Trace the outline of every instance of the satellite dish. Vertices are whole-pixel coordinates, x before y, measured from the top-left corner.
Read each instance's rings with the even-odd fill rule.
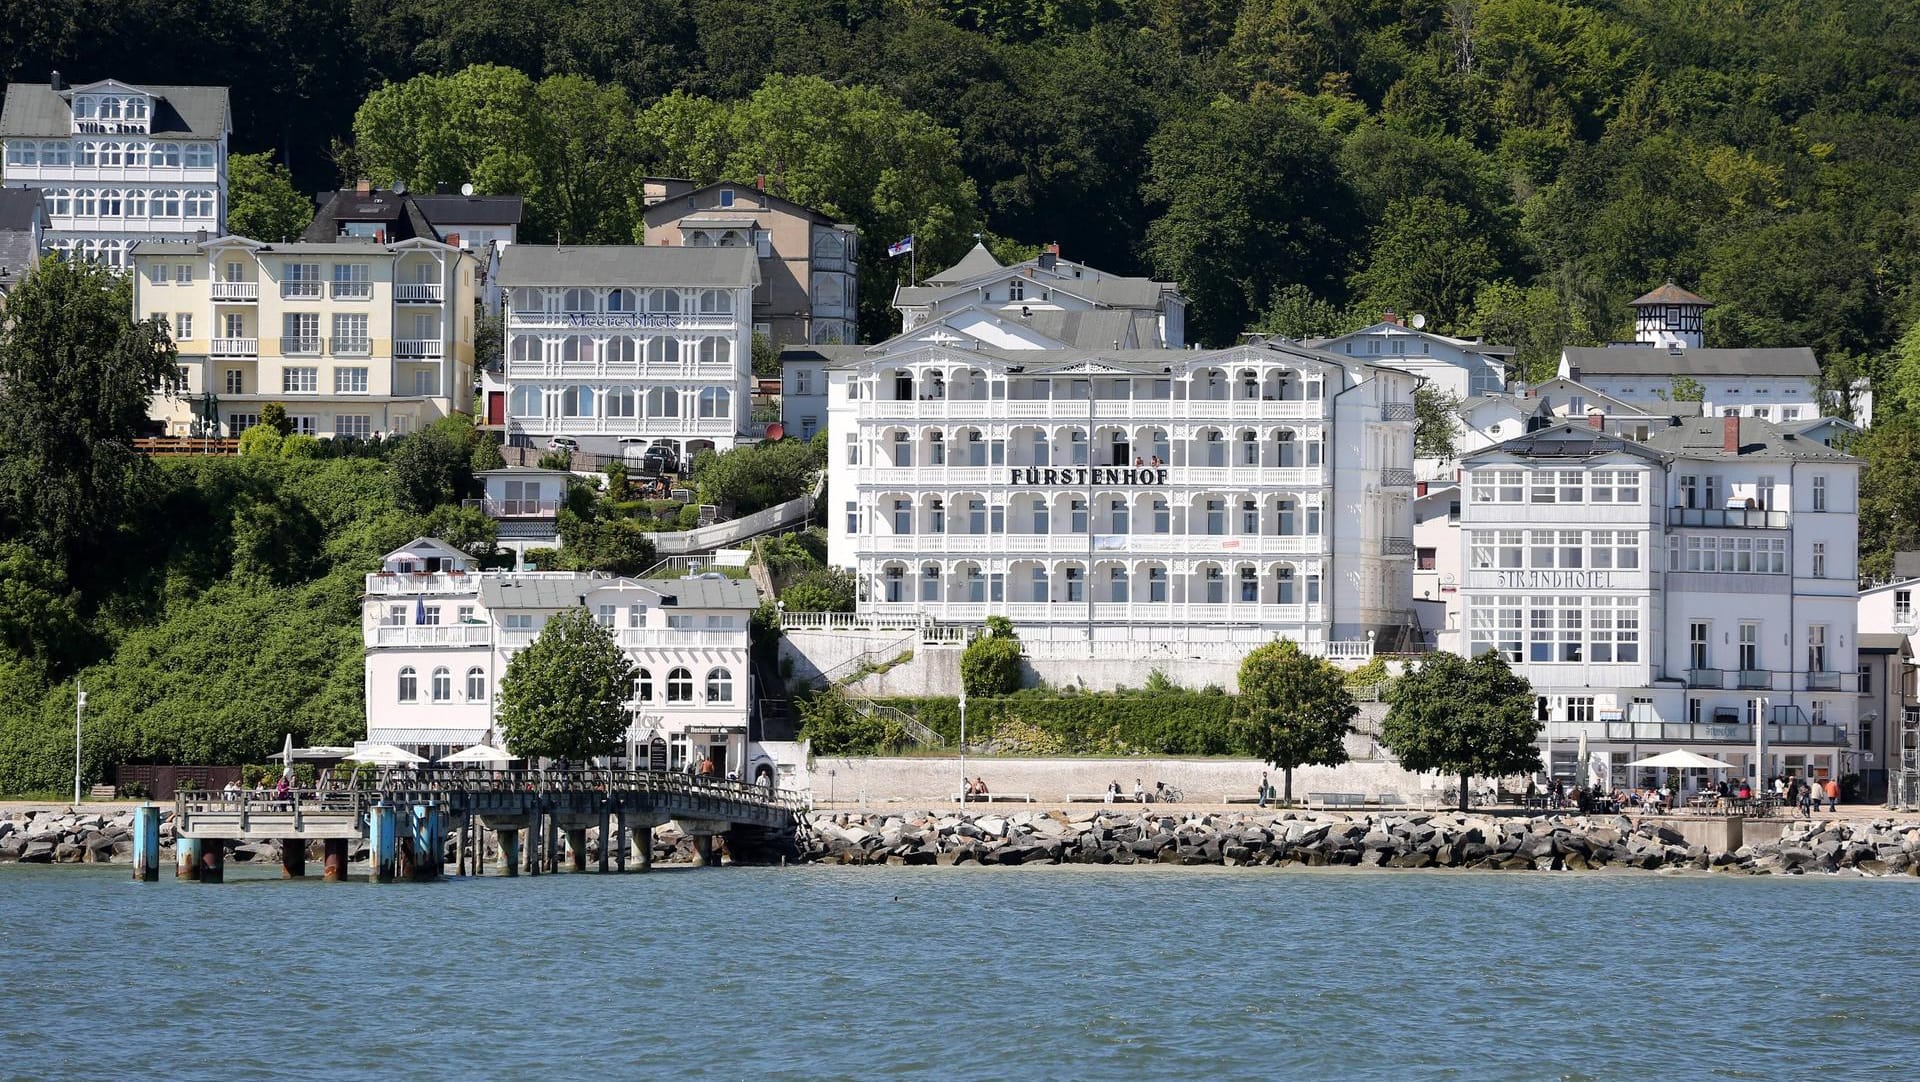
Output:
[[[474,186],[470,181],[461,185],[461,195],[471,197],[474,193]]]
[[[1412,315],[1410,322],[1412,326],[1417,330],[1424,329],[1427,321],[1424,314],[1416,313]]]
[[[404,195],[408,189],[404,181],[397,180],[393,183],[392,190],[395,195]]]
[[[783,424],[775,422],[768,426],[766,436],[767,442],[776,442],[784,438],[785,433]]]

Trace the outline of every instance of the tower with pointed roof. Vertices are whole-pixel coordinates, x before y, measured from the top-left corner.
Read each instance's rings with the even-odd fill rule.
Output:
[[[1635,315],[1635,342],[1656,347],[1698,349],[1703,347],[1703,317],[1712,302],[1676,285],[1670,279],[1662,285],[1631,302]]]

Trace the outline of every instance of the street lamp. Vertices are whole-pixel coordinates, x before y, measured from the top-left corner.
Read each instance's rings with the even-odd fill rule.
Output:
[[[76,680],[76,712],[73,803],[77,806],[81,801],[82,772],[81,763],[81,741],[83,714],[87,699],[87,693]]]

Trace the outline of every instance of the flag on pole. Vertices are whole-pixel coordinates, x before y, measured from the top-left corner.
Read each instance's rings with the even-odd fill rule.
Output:
[[[889,246],[888,251],[889,257],[896,257],[903,254],[913,253],[914,249],[914,236],[909,236]]]

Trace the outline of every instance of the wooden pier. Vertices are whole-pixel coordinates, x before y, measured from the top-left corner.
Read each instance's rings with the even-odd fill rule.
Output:
[[[710,863],[713,837],[742,826],[771,830],[791,829],[807,804],[798,794],[745,783],[666,772],[592,769],[557,771],[439,768],[369,771],[336,788],[297,790],[283,797],[261,791],[177,793],[174,819],[180,879],[220,883],[224,874],[224,842],[239,840],[276,840],[281,843],[283,877],[304,877],[308,842],[322,843],[324,877],[330,881],[346,878],[350,845],[365,840],[373,881],[430,880],[445,874],[447,841],[453,840],[458,873],[485,874],[483,830],[493,831],[501,857],[498,871],[506,876],[556,870],[564,836],[572,870],[585,871],[587,830],[600,830],[599,871],[625,870],[630,849],[637,850],[640,871],[651,867],[653,829],[671,822],[694,841],[696,864]]]

